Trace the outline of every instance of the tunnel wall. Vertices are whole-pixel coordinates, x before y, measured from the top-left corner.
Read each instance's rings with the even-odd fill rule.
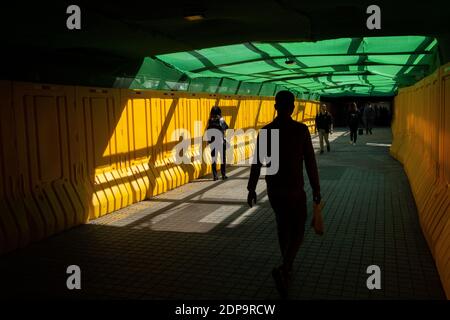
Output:
[[[174,188],[209,173],[211,168],[203,161],[193,159],[207,146],[205,141],[190,146],[187,155],[193,160],[188,164],[176,164],[173,148],[180,141],[171,134],[177,128],[185,128],[192,138],[203,136],[210,110],[213,105],[221,106],[225,119],[232,129],[259,129],[274,118],[273,97],[237,96],[103,88],[38,84],[7,81],[0,81],[0,253],[4,253],[57,233]],[[308,124],[312,129],[319,102],[306,101],[296,101],[295,118]],[[235,156],[249,157],[253,149],[255,133],[236,140],[233,151]],[[199,129],[195,130],[195,121],[202,121]]]
[[[450,299],[450,192],[449,188],[450,176],[450,63],[439,69],[434,73],[413,86],[399,90],[399,95],[395,98],[394,119],[392,127],[393,139],[391,154],[403,164],[410,183],[417,207],[422,229],[435,260],[448,299]]]

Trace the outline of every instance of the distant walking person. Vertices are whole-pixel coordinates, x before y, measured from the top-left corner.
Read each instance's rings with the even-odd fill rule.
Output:
[[[369,104],[364,110],[363,115],[363,119],[365,124],[366,130],[366,134],[372,134],[372,130],[375,119],[375,111],[371,104]]]
[[[360,114],[357,108],[357,107],[356,103],[352,103],[348,116],[348,125],[350,129],[350,143],[354,145],[356,145],[358,130],[358,128],[360,120]]]
[[[283,298],[287,295],[288,282],[293,267],[293,263],[304,237],[305,225],[307,214],[307,203],[306,194],[304,190],[303,161],[305,162],[306,170],[312,190],[315,214],[321,222],[320,204],[321,198],[318,171],[313,147],[309,131],[307,126],[292,119],[295,97],[290,91],[279,91],[275,98],[275,108],[277,112],[277,117],[262,129],[268,131],[266,136],[271,137],[271,130],[279,130],[279,168],[275,174],[265,176],[269,201],[275,213],[279,243],[283,261],[282,265],[273,269],[272,273],[278,290]],[[258,150],[260,146],[260,137],[258,136],[255,154],[257,161],[252,165],[247,188],[248,192],[247,202],[251,208],[256,201],[256,188],[262,165]],[[271,144],[268,142],[267,149],[271,150]]]
[[[332,117],[330,113],[328,113],[327,109],[326,104],[322,104],[320,108],[320,112],[317,115],[315,119],[316,130],[318,131],[320,143],[320,153],[323,154],[324,150],[324,145],[323,141],[325,138],[325,141],[327,148],[328,153],[330,151],[329,134],[332,134]]]
[[[217,168],[216,164],[217,160],[216,154],[218,157],[219,153],[221,157],[221,164],[220,168],[223,181],[228,178],[226,175],[226,151],[227,143],[225,139],[225,131],[229,128],[227,124],[223,118],[221,114],[221,110],[218,106],[214,106],[211,110],[207,128],[207,130],[212,129],[217,129],[220,133],[220,137],[219,137],[222,141],[222,148],[218,150],[217,155],[215,148],[211,149],[213,181],[218,180],[217,172]],[[215,141],[215,137],[213,135],[209,142],[209,143],[213,143]]]

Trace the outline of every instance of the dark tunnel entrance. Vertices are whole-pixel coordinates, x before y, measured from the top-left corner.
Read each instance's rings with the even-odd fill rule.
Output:
[[[356,103],[361,116],[361,126],[364,126],[364,110],[371,104],[375,112],[375,116],[374,125],[377,127],[390,127],[394,112],[394,97],[390,96],[374,97],[354,97],[350,96],[336,97],[327,97],[325,96],[320,99],[321,103],[326,104],[328,110],[331,114],[333,118],[334,127],[347,127],[347,115],[350,107],[353,102]]]

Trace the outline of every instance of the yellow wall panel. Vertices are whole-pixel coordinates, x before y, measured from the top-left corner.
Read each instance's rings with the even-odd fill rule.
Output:
[[[179,186],[211,172],[211,167],[204,162],[201,156],[210,159],[209,149],[206,142],[202,140],[207,124],[211,107],[218,104],[222,109],[225,119],[232,129],[256,129],[253,135],[242,140],[229,151],[246,159],[253,153],[256,132],[275,117],[274,98],[181,93],[143,90],[79,87],[0,81],[0,168],[2,176],[0,180],[0,252],[6,252],[96,218]],[[187,153],[193,162],[176,165],[173,148],[179,141],[173,138],[172,133],[179,128],[185,128],[194,140]],[[315,115],[314,107],[310,107],[308,112],[311,117]]]
[[[76,146],[73,143],[76,138],[69,121],[74,118],[75,110],[75,94],[74,87],[20,83],[13,83],[13,93],[16,134],[17,138],[18,166],[21,179],[21,194],[27,213],[27,218],[32,229],[31,236],[38,238],[61,231],[83,221],[83,192],[77,192],[76,187],[72,180],[76,173],[79,163],[73,150]]]
[[[447,297],[450,298],[450,239],[449,235],[450,207],[449,174],[450,158],[448,148],[450,144],[449,138],[450,92],[449,80],[450,76],[450,64],[442,67],[433,74],[411,87],[401,89],[394,102],[394,120],[392,125],[393,139],[391,154],[402,163],[408,176],[416,203],[421,224],[423,231],[434,257]]]
[[[440,152],[441,156],[440,162],[442,163],[442,172],[444,180],[449,186],[450,182],[450,151],[449,153],[450,145],[450,70],[449,72],[450,66],[448,66],[445,73],[442,78],[442,89],[441,102],[443,106],[441,114],[440,113],[443,124],[442,123],[442,127]]]
[[[18,196],[20,182],[20,178],[17,166],[18,156],[15,141],[15,134],[14,117],[12,97],[12,82],[8,81],[0,81],[0,240],[3,244],[0,248],[0,252],[7,251],[26,244],[29,240],[30,233],[29,226],[23,206],[19,201],[18,206],[14,209],[15,200]]]

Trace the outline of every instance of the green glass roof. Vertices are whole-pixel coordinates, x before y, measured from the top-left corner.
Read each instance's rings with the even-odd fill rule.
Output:
[[[394,95],[399,87],[412,85],[432,72],[439,64],[436,39],[423,36],[400,36],[396,37],[381,37],[347,38],[310,42],[247,43],[160,55],[154,58],[179,74],[178,81],[184,82],[183,89],[193,91],[189,84],[195,83],[196,89],[201,87],[218,92],[223,92],[221,86],[226,83],[227,88],[232,88],[237,92],[226,92],[245,94],[240,88],[252,88],[250,94],[263,94],[274,93],[281,88],[287,88],[301,95],[332,95]],[[138,74],[149,76],[149,65],[155,61],[146,60]],[[164,80],[165,72],[150,75]],[[234,80],[238,85],[230,85]]]

